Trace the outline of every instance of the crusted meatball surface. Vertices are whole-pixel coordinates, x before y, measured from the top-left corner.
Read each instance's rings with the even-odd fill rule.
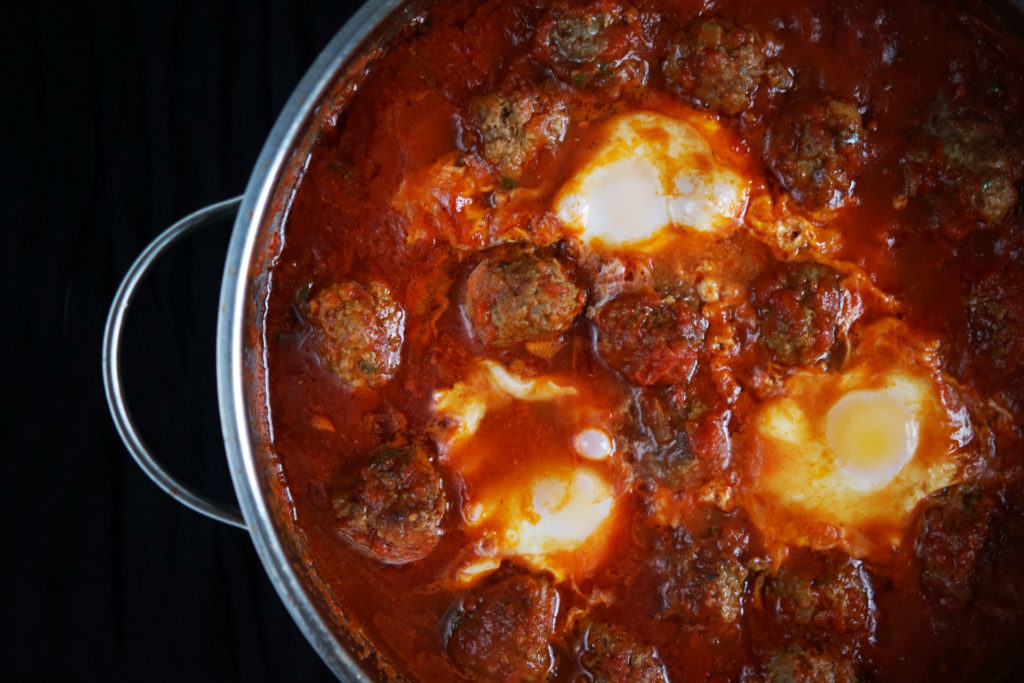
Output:
[[[472,119],[479,133],[482,145],[481,151],[482,157],[508,179],[515,180],[521,176],[524,168],[543,147],[557,144],[564,139],[569,120],[568,112],[564,102],[536,92],[514,89],[507,92],[491,92],[475,100],[472,106]]]
[[[842,287],[839,273],[829,267],[815,263],[804,262],[787,267],[779,272],[761,277],[752,285],[752,298],[758,319],[760,332],[759,343],[779,361],[788,365],[802,365],[821,361],[827,358],[849,325],[852,308]]]
[[[765,590],[766,596],[773,600],[778,613],[786,619],[802,626],[811,626],[825,632],[847,633],[869,629],[874,617],[872,600],[864,569],[853,561],[836,558],[827,558],[818,563],[795,569],[784,567],[768,581]]]
[[[645,84],[649,74],[649,65],[644,55],[650,39],[641,12],[629,3],[621,3],[614,0],[587,0],[583,2],[552,2],[537,26],[535,52],[537,59],[565,82],[576,88],[597,88],[610,93],[617,93]]]
[[[338,534],[365,555],[386,564],[403,564],[422,559],[432,551],[441,537],[440,523],[447,508],[447,499],[440,474],[428,458],[425,449],[417,446],[398,448],[386,446],[377,449],[370,461],[355,477],[343,486],[333,502]]]
[[[765,85],[774,92],[784,90],[792,86],[792,74],[772,58],[777,48],[751,27],[739,26],[728,20],[707,18],[699,20],[683,30],[674,43],[663,65],[664,74],[669,83],[698,104],[728,115],[738,114],[749,107],[759,87]]]
[[[523,342],[542,341],[554,338],[569,328],[582,309],[585,295],[569,278],[564,268],[557,259],[526,253],[508,258],[488,258],[477,264],[468,278],[463,305],[471,328],[475,336],[486,345],[494,347],[507,347]]]
[[[807,209],[837,208],[845,203],[864,164],[866,151],[866,134],[859,112],[854,106],[823,93],[798,96],[790,101],[770,123],[765,148],[765,155],[768,165],[783,186],[798,204]]]
[[[608,302],[597,311],[594,321],[598,331],[597,350],[606,363],[618,370],[633,382],[640,385],[667,384],[690,380],[697,367],[699,353],[708,324],[689,303],[670,297],[662,298],[652,291],[625,293]]]
[[[922,591],[947,605],[957,608],[965,606],[973,596],[983,549],[991,534],[992,509],[991,502],[982,505],[983,491],[973,487],[960,485],[935,493],[926,503],[918,520],[915,553],[920,563],[919,583]]]
[[[922,110],[919,128],[915,134],[916,142],[908,158],[908,188],[911,195],[921,194],[950,198],[977,220],[991,224],[1000,222],[1018,202],[1020,196],[1018,186],[1024,179],[1024,149],[1017,134],[1012,134],[1003,123],[971,110],[956,107],[938,100]]]
[[[453,615],[447,646],[449,656],[459,669],[474,680],[510,683],[521,681],[538,681],[544,679],[551,664],[549,648],[559,601],[557,592],[547,577],[533,574],[511,573],[472,590]]]
[[[592,678],[593,683],[667,683],[668,679],[656,649],[639,641],[625,629],[615,625],[598,622],[587,625],[582,631],[582,636],[578,645],[580,662]]]
[[[319,351],[321,362],[340,378],[352,386],[380,386],[389,381],[400,364],[405,325],[405,312],[394,299],[388,287],[382,283],[374,281],[365,286],[354,282],[342,282],[333,284],[320,291],[308,304],[312,320],[322,333]]]
[[[764,683],[858,683],[861,678],[854,663],[845,657],[802,647],[795,642],[777,649],[770,653],[764,666],[763,679]]]

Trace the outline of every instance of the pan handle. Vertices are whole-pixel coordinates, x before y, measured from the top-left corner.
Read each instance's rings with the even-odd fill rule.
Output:
[[[237,213],[242,200],[241,196],[207,206],[178,221],[153,240],[139,256],[125,275],[112,302],[104,331],[102,366],[107,402],[116,427],[126,447],[142,470],[165,492],[180,503],[212,519],[244,529],[248,528],[237,506],[224,505],[193,491],[170,473],[152,453],[138,432],[126,404],[121,384],[120,347],[123,324],[139,284],[159,258],[180,240],[195,230],[225,216]]]

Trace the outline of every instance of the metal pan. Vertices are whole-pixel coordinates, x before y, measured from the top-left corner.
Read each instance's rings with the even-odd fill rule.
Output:
[[[308,563],[290,515],[278,508],[287,495],[269,445],[262,320],[269,284],[269,268],[279,240],[290,197],[318,131],[317,122],[327,119],[344,100],[346,91],[364,75],[375,57],[435,1],[370,0],[345,24],[319,55],[286,103],[262,149],[244,194],[202,209],[171,226],[147,247],[125,276],[111,306],[105,332],[102,362],[106,395],[116,427],[132,456],[159,487],[183,504],[218,521],[246,529],[271,580],[294,620],[330,669],[343,681],[370,681],[388,675],[388,663],[377,660],[372,647],[347,627]],[[220,295],[217,334],[217,373],[220,415],[225,446],[238,507],[204,498],[171,474],[152,454],[137,430],[123,396],[119,351],[123,324],[138,287],[157,260],[188,234],[235,211],[236,217],[226,258]],[[1024,35],[1024,0],[1006,0],[988,3],[1020,35]]]

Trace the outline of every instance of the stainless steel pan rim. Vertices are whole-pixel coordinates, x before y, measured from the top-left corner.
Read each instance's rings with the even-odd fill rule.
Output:
[[[401,4],[403,0],[370,0],[343,26],[317,58],[287,101],[261,151],[241,203],[228,248],[220,295],[216,345],[218,395],[224,442],[236,496],[258,554],[272,582],[291,615],[326,664],[341,680],[371,681],[316,608],[301,578],[289,561],[278,528],[273,524],[267,502],[268,491],[255,457],[256,435],[246,408],[254,398],[244,376],[244,346],[246,342],[247,312],[254,288],[249,275],[259,231],[270,224],[271,201],[283,177],[289,158],[317,107],[347,61],[354,57],[362,43]]]

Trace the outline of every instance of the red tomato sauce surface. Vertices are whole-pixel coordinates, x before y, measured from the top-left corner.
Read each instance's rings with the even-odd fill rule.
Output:
[[[971,3],[785,0],[778,2],[453,0],[431,5],[387,48],[324,121],[288,208],[265,320],[272,444],[311,565],[338,608],[399,679],[458,680],[986,680],[1020,668],[1024,635],[1024,159],[1024,46],[984,8]],[[858,551],[847,537],[876,534],[894,520],[867,521],[853,529],[777,502],[760,488],[762,417],[803,372],[831,380],[858,367],[880,372],[909,363],[941,388],[942,406],[966,421],[947,479],[911,499],[897,542],[883,551]],[[713,156],[747,181],[745,210],[727,233],[670,229],[661,247],[650,252],[587,242],[556,215],[555,196],[601,145],[610,122],[635,111],[707,123]],[[498,552],[492,570],[462,582],[457,573],[471,558],[489,553],[468,507],[474,496],[559,467],[590,467],[608,480],[616,498],[612,520],[566,559],[540,562]],[[436,393],[468,381],[484,359],[525,380],[549,379],[576,387],[576,398],[555,404],[512,401],[489,410],[473,437],[481,471],[470,477],[449,438],[453,418],[439,413]],[[338,499],[372,495],[390,524],[429,534],[429,551],[412,561],[386,562],[360,545],[352,524],[383,524],[370,513],[340,512]],[[514,324],[511,343],[495,345],[464,304],[478,266],[511,283],[487,293],[493,325]],[[615,445],[610,461],[590,465],[573,452],[574,411],[598,416]],[[388,329],[377,315],[388,299],[401,311],[400,348],[393,366],[384,354],[326,362],[325,337],[337,334],[339,354],[377,350]],[[439,478],[443,506],[437,524],[423,522],[413,483],[419,476]],[[337,282],[361,293],[330,330],[321,294]],[[794,157],[772,146],[806,121],[822,126],[797,130]],[[899,346],[868,343],[883,323],[898,331]],[[807,530],[800,539],[780,531],[784,518]],[[824,203],[811,200],[829,182],[838,187]],[[786,175],[793,166],[812,169],[808,181]],[[513,313],[496,313],[502,296],[512,296]]]

